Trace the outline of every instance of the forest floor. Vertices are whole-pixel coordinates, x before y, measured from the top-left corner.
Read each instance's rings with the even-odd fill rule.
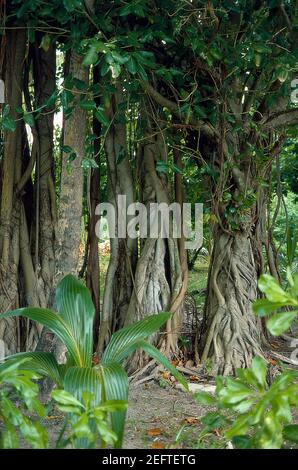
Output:
[[[170,386],[165,387],[160,385],[156,382],[151,382],[141,385],[131,386],[129,392],[129,403],[127,417],[124,443],[123,448],[131,449],[168,448],[195,448],[199,445],[198,440],[199,433],[203,426],[200,419],[211,409],[197,403],[191,394]],[[49,435],[50,447],[54,447],[63,423],[63,417],[51,416],[42,423],[46,426]],[[212,446],[212,441],[217,448],[221,445],[215,433],[213,440],[212,435],[208,436],[208,447]]]

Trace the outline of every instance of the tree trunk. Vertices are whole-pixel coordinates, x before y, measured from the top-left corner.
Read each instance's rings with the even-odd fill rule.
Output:
[[[215,373],[227,375],[234,373],[236,368],[250,367],[252,358],[256,355],[262,355],[261,348],[261,328],[260,321],[252,311],[252,305],[257,297],[257,270],[254,258],[252,242],[249,229],[245,231],[235,231],[232,235],[218,226],[214,234],[214,244],[208,281],[207,296],[205,307],[200,346],[201,346],[201,362],[205,363],[207,359],[210,360]]]
[[[20,197],[14,195],[14,187],[21,177],[22,163],[22,122],[17,120],[15,132],[4,132],[4,153],[2,162],[1,209],[0,242],[0,313],[15,308],[19,306],[18,280],[18,272],[20,257],[20,242],[19,244],[21,205]],[[20,30],[6,33],[5,70],[5,102],[9,104],[11,117],[16,121],[17,117],[16,107],[22,106],[22,94],[23,66],[25,54],[26,38],[25,30]],[[20,350],[20,339],[19,320],[13,318],[0,321],[0,337],[5,343],[5,354],[14,353]]]
[[[126,324],[145,318],[147,315],[156,314],[162,311],[171,311],[173,315],[167,326],[166,333],[159,346],[166,351],[168,355],[177,351],[177,341],[181,324],[181,312],[185,290],[183,283],[183,275],[180,256],[184,256],[184,247],[182,242],[180,254],[177,239],[172,237],[171,229],[168,238],[153,238],[149,233],[141,248],[141,253],[137,264],[135,276],[134,289],[129,306]],[[162,160],[167,162],[167,148],[162,133],[157,133],[156,137],[148,137],[140,155],[141,188],[142,200],[149,212],[149,203],[161,203],[170,204],[170,186],[166,176],[158,174],[156,170],[156,162]],[[130,369],[136,369],[144,364],[144,355],[137,353],[130,362]],[[157,334],[153,342],[158,343]]]
[[[86,111],[79,107],[80,92],[76,90],[72,112],[69,118],[64,120],[63,128],[64,134],[63,144],[70,147],[76,155],[75,161],[68,162],[68,153],[62,152],[60,199],[59,205],[55,252],[56,260],[54,286],[66,275],[70,273],[77,275],[81,237],[81,219],[83,203],[83,171],[81,164],[85,151],[86,123]],[[54,338],[53,334],[44,328],[37,349],[47,351],[54,351],[59,362],[64,362],[65,352],[65,348],[60,341]],[[86,83],[88,82],[89,74],[89,69],[82,66],[82,57],[73,51],[71,51],[70,56],[69,72],[73,77]],[[45,388],[49,387],[46,383]]]
[[[55,232],[57,219],[57,215],[54,176],[53,131],[53,123],[55,106],[55,102],[53,101],[43,109],[36,122],[36,133],[35,137],[38,142],[36,163],[38,179],[36,177],[35,191],[36,199],[35,203],[36,209],[35,226],[35,268],[37,275],[37,280],[39,287],[39,291],[43,292],[42,306],[48,306],[53,286],[55,270]],[[47,51],[37,45],[34,45],[33,64],[34,86],[36,107],[43,106],[54,93],[56,86],[56,51],[55,46],[51,44]]]
[[[105,149],[107,161],[108,173],[108,201],[115,207],[116,221],[116,232],[117,238],[110,238],[111,247],[109,264],[106,277],[98,346],[98,352],[102,352],[105,342],[110,334],[117,329],[121,328],[126,320],[127,312],[133,288],[133,279],[137,254],[137,240],[129,238],[127,235],[119,237],[119,228],[117,224],[119,207],[118,204],[118,196],[126,196],[126,208],[134,202],[134,185],[127,148],[126,133],[126,124],[121,109],[121,104],[124,100],[121,84],[118,83],[116,92],[112,95],[110,103],[106,111],[107,117],[111,123],[105,141]]]
[[[91,169],[90,182],[90,209],[88,231],[88,256],[86,274],[86,285],[90,290],[95,308],[94,330],[94,347],[96,348],[98,343],[100,320],[100,279],[99,256],[99,241],[96,234],[96,225],[98,221],[98,215],[96,215],[96,208],[99,203],[100,185],[100,164],[101,142],[101,124],[94,115],[93,118],[93,133],[96,138],[94,141],[94,149],[95,161],[99,167],[97,168]],[[94,85],[99,84],[100,78],[99,67],[93,67],[93,81]],[[100,105],[100,101],[97,97],[95,101],[98,107]]]
[[[56,272],[57,281],[65,275],[69,273],[77,274],[81,236],[81,223],[83,192],[83,171],[81,164],[85,151],[86,123],[86,111],[80,108],[79,103],[80,92],[74,99],[74,107],[71,116],[64,123],[64,146],[69,146],[76,154],[76,158],[70,163],[68,159],[69,154],[63,153],[62,163],[61,184],[61,196],[59,206],[59,211],[57,237],[56,258],[57,259]],[[88,83],[89,69],[82,65],[82,57],[72,50],[70,60],[70,73],[73,77],[86,83]]]

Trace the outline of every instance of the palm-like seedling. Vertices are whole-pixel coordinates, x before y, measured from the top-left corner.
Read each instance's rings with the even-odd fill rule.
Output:
[[[173,376],[187,388],[187,384],[185,380],[173,366],[156,348],[146,341],[149,336],[156,332],[165,324],[169,317],[170,313],[160,313],[146,318],[113,334],[109,343],[98,365],[92,366],[94,306],[88,289],[72,276],[68,275],[59,284],[56,291],[56,300],[57,312],[48,309],[31,307],[19,309],[1,314],[2,318],[14,316],[23,316],[39,323],[56,334],[59,339],[63,342],[68,351],[66,364],[59,365],[52,353],[42,352],[32,352],[16,354],[8,359],[15,361],[25,357],[31,359],[26,363],[26,367],[51,378],[59,388],[63,388],[81,400],[85,391],[92,393],[95,405],[111,400],[127,401],[128,395],[128,378],[123,366],[123,362],[131,353],[140,348],[170,371]],[[112,428],[118,436],[117,447],[121,447],[122,443],[126,412],[121,410],[111,413],[111,420]]]

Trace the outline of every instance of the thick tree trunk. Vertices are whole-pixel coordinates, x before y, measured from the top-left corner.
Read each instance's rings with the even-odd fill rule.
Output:
[[[35,230],[35,268],[39,287],[39,291],[43,291],[43,299],[40,299],[41,305],[46,306],[49,302],[51,291],[52,291],[55,271],[55,232],[57,217],[56,201],[54,185],[54,166],[53,143],[53,125],[55,101],[45,107],[37,120],[36,127],[37,153],[36,164],[38,177],[35,186],[36,205]],[[37,107],[43,106],[55,91],[56,83],[56,50],[54,45],[51,45],[47,51],[35,44],[33,58],[33,72],[34,78],[35,100]]]
[[[136,268],[134,288],[129,307],[126,322],[127,324],[144,318],[148,315],[155,314],[161,311],[171,311],[173,315],[167,326],[166,333],[160,342],[157,337],[152,341],[160,343],[160,347],[166,351],[168,355],[177,351],[177,341],[181,324],[181,313],[185,291],[185,284],[183,280],[187,274],[181,270],[181,261],[185,265],[185,257],[183,242],[179,249],[177,240],[173,237],[170,229],[168,238],[153,238],[148,233],[148,238],[144,241]],[[156,162],[162,160],[167,162],[167,148],[162,135],[159,132],[155,138],[148,137],[140,156],[141,189],[142,201],[149,211],[149,203],[161,203],[170,204],[170,186],[166,176],[159,175],[156,170]],[[130,368],[135,369],[143,365],[144,359],[143,354],[137,354],[130,362]]]
[[[19,303],[18,282],[18,272],[20,257],[20,245],[19,241],[20,229],[21,202],[19,196],[15,197],[14,188],[21,176],[22,164],[22,125],[21,121],[16,121],[16,132],[4,132],[4,153],[2,163],[1,199],[0,252],[0,313],[17,307]],[[22,105],[22,94],[23,64],[25,55],[26,37],[25,29],[7,33],[6,41],[5,62],[5,102],[10,105],[11,117],[16,120],[18,116],[15,108]],[[16,353],[20,348],[20,333],[18,320],[13,318],[5,320],[0,320],[0,338],[4,340],[5,346],[5,353]]]
[[[231,235],[218,228],[214,235],[214,245],[208,282],[208,291],[205,309],[201,340],[201,360],[204,364],[208,358],[211,361],[214,371],[221,374],[231,374],[239,367],[249,367],[254,356],[261,353],[261,330],[259,321],[252,311],[252,304],[257,297],[257,273],[253,253],[252,245],[249,233],[237,232]]]
[[[86,271],[86,285],[90,290],[95,309],[95,315],[93,331],[94,331],[94,346],[96,350],[98,342],[100,322],[100,278],[99,255],[99,241],[96,232],[96,225],[99,219],[98,215],[96,215],[96,208],[99,203],[100,189],[100,164],[101,142],[101,124],[95,116],[93,116],[93,133],[96,138],[94,141],[94,149],[95,161],[99,167],[91,170],[90,181],[90,199],[88,233],[88,257]],[[100,83],[100,72],[99,67],[93,67],[93,82],[95,86]],[[100,104],[100,99],[96,97],[95,101],[98,107]]]
[[[69,273],[77,274],[81,236],[81,221],[83,197],[83,171],[81,164],[85,151],[86,123],[86,111],[80,108],[79,103],[80,94],[76,95],[74,103],[74,108],[71,115],[64,123],[64,146],[69,146],[76,153],[76,157],[70,164],[68,161],[69,154],[63,153],[61,180],[61,196],[59,206],[59,212],[57,236],[57,245],[56,260],[57,258],[56,273],[57,281],[65,275]],[[69,72],[73,77],[86,83],[88,82],[89,70],[82,65],[82,57],[72,50],[70,60],[70,68]]]
[[[107,116],[111,124],[105,140],[105,149],[107,161],[108,173],[108,201],[115,207],[116,221],[116,230],[117,238],[111,238],[110,242],[111,246],[110,259],[106,277],[103,305],[102,307],[100,329],[98,347],[98,352],[102,352],[105,342],[110,334],[117,329],[121,328],[126,320],[127,312],[133,288],[133,279],[137,254],[137,240],[128,237],[118,236],[119,228],[117,224],[119,207],[118,204],[118,196],[126,196],[126,208],[134,202],[134,186],[132,172],[130,165],[127,148],[126,125],[120,104],[124,101],[121,84],[116,84],[117,90],[112,96],[110,104],[106,111]]]
[[[85,151],[86,125],[86,111],[79,107],[80,92],[76,91],[73,105],[73,110],[71,116],[64,120],[64,127],[63,125],[64,137],[63,142],[65,146],[69,146],[75,152],[76,156],[75,160],[70,163],[68,160],[69,153],[62,153],[60,199],[56,236],[55,257],[56,261],[54,283],[54,287],[66,275],[70,273],[77,275],[81,237],[81,221],[83,202],[83,171],[81,164]],[[54,352],[59,362],[64,362],[65,348],[60,341],[54,338],[53,334],[44,328],[37,349]],[[86,83],[88,82],[89,74],[89,69],[82,66],[82,57],[72,50],[70,56],[69,72],[73,77]],[[53,192],[51,192],[51,202],[53,198]],[[48,181],[51,188],[51,180]]]

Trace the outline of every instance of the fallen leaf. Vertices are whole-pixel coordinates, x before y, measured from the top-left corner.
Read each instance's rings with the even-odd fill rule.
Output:
[[[169,380],[170,378],[170,372],[166,371],[162,373],[162,377],[166,380]]]
[[[157,442],[153,442],[151,446],[152,449],[164,449],[165,447],[164,443],[163,443],[159,441],[155,441]]]
[[[178,360],[174,360],[172,361],[171,362],[174,367],[176,367],[179,363],[179,361]]]
[[[269,358],[269,362],[273,365],[275,365],[273,366],[277,365],[277,360],[273,359],[274,358]]]
[[[199,419],[197,418],[191,417],[189,417],[185,419],[184,422],[185,424],[190,425],[195,425],[199,424]]]
[[[195,376],[191,375],[190,378],[190,380],[195,381],[200,381],[200,378],[197,376]]]
[[[162,434],[162,432],[160,428],[154,428],[147,431],[148,436],[149,436],[153,437],[158,436]]]

